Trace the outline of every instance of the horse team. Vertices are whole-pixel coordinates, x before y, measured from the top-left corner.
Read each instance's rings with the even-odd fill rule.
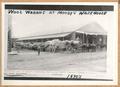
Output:
[[[82,43],[81,41],[71,40],[66,40],[62,41],[58,39],[52,39],[54,40],[50,40],[45,42],[16,42],[16,48],[23,49],[25,49],[34,50],[34,51],[39,49],[41,52],[51,52],[53,53],[63,51],[61,52],[65,51],[69,52],[68,51],[72,53],[81,52],[94,52],[98,50],[98,49],[100,50],[105,49],[108,47],[104,44],[97,44],[91,43],[93,44],[89,43]]]

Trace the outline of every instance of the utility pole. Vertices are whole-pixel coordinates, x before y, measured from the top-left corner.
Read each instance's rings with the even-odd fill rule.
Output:
[[[8,14],[8,52],[11,52],[12,50],[12,16]]]

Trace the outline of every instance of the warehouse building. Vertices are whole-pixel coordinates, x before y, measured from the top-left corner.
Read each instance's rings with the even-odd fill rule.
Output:
[[[86,43],[87,45],[87,43],[92,44],[102,44],[107,45],[107,33],[98,23],[94,22],[95,23],[91,23],[83,26],[73,31],[69,32],[67,32],[57,33],[44,35],[34,36],[20,38],[16,41],[21,42],[44,42],[50,40],[56,39],[63,40],[78,40],[82,42],[82,43]]]

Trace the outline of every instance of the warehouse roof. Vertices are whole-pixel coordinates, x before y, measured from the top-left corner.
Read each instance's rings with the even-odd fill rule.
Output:
[[[38,36],[28,37],[19,38],[18,40],[29,40],[34,39],[32,40],[37,39],[41,39],[45,38],[43,39],[47,38],[51,38],[64,37],[70,34],[72,32],[66,32],[62,33],[58,33],[54,34],[42,35]]]
[[[58,33],[52,34],[42,35],[27,37],[20,38],[17,40],[29,40],[40,39],[51,38],[64,37],[72,33],[73,32],[83,33],[87,34],[98,35],[107,35],[107,33],[98,23],[94,22],[93,22],[92,23],[85,25],[82,27],[77,29],[77,30],[69,32]]]
[[[98,24],[99,23],[93,22],[91,23],[86,25],[76,30],[76,32],[84,33],[89,34],[103,35],[106,35],[107,33],[103,28],[103,27]]]

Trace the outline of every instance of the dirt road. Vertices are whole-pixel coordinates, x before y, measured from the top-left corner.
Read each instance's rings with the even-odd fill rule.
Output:
[[[17,55],[8,55],[8,69],[14,69],[31,70],[36,70],[53,71],[84,71],[101,72],[105,72],[106,70],[106,54],[105,50],[104,52],[96,52],[80,53],[54,53],[44,52],[40,52],[42,53],[38,56],[36,51],[22,51]]]

